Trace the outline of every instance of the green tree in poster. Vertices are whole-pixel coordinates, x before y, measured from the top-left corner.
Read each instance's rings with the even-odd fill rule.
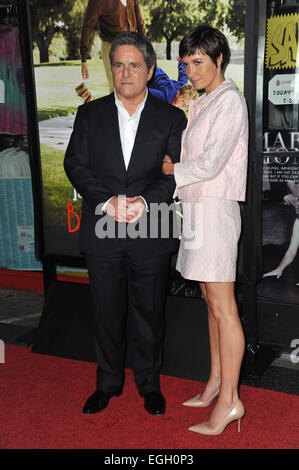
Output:
[[[41,63],[49,61],[49,46],[55,33],[62,31],[63,26],[68,14],[72,9],[75,0],[29,0],[30,13],[32,30],[32,38],[39,48],[40,56],[40,61]]]
[[[63,29],[63,34],[66,40],[67,44],[67,55],[69,60],[80,59],[80,44],[81,34],[84,17],[85,12],[88,0],[74,0],[73,3],[73,8],[70,10],[65,19],[65,25]],[[90,49],[92,45],[92,39],[90,42]]]
[[[185,31],[191,28],[196,24],[198,16],[198,0],[149,0],[146,2],[149,10],[149,15],[150,23],[146,26],[147,34],[151,40],[155,41],[166,40],[166,55],[167,59],[171,59],[171,44],[173,40],[182,37]]]
[[[244,38],[245,30],[245,18],[246,4],[246,0],[228,0],[228,6],[226,16],[226,23],[228,27],[231,32],[239,41]]]
[[[146,25],[147,33],[151,40],[158,41],[165,39],[166,43],[166,55],[167,59],[171,59],[171,42],[176,39],[179,40],[193,27],[200,23],[205,23],[220,27],[223,23],[224,5],[218,0],[139,0],[148,15],[150,23]]]

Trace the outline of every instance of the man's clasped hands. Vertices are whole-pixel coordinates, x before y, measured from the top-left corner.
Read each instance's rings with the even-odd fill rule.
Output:
[[[110,216],[114,217],[115,221],[120,222],[133,223],[137,221],[142,215],[146,204],[143,198],[138,196],[131,197],[121,196],[115,196],[110,199],[106,207],[106,211]]]
[[[146,206],[145,200],[140,196],[128,197],[121,195],[112,197],[107,204],[106,209],[106,213],[114,218],[118,222],[135,223],[142,215]],[[167,154],[164,157],[162,168],[162,173],[167,175],[172,174],[173,176],[173,163],[171,159]]]

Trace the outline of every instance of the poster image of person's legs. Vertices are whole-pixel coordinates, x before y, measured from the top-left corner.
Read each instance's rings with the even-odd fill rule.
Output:
[[[275,197],[275,192],[278,193],[278,189],[272,182],[272,194],[271,189],[268,191],[268,200],[264,201],[263,224],[263,255],[264,269],[263,280],[258,287],[260,295],[288,301],[292,301],[299,302],[299,203],[299,183],[295,180],[285,182],[277,183],[280,190],[279,196]],[[297,170],[296,165],[293,165],[293,176]]]
[[[293,225],[291,239],[288,248],[278,266],[274,270],[264,274],[264,277],[275,276],[279,279],[283,273],[285,268],[293,262],[295,258],[298,251],[299,243],[299,184],[295,182],[289,181],[288,186],[292,192],[283,197],[283,203],[286,205],[293,206],[296,214],[296,218]],[[296,284],[299,285],[299,283]]]

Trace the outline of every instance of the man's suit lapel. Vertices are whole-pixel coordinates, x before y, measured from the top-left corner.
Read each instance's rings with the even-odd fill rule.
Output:
[[[123,173],[124,179],[126,176],[126,169],[122,149],[120,136],[118,116],[117,108],[115,104],[114,97],[113,93],[111,101],[109,101],[105,107],[101,108],[103,114],[102,118],[105,124],[104,125],[105,145],[110,146],[111,150],[111,158],[113,158],[115,163],[115,167],[119,172]]]
[[[130,160],[127,170],[127,173],[131,171],[137,158],[143,155],[143,151],[145,147],[145,142],[149,143],[152,135],[157,124],[155,109],[153,105],[151,97],[149,92],[143,111],[142,111],[136,136]]]

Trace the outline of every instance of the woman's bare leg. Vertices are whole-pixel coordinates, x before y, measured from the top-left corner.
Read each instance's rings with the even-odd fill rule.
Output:
[[[210,349],[211,365],[209,379],[203,392],[201,398],[204,401],[208,401],[215,392],[216,392],[220,385],[221,377],[220,348],[219,350],[219,335],[218,326],[215,318],[208,305],[207,298],[205,283],[200,283],[200,287],[208,307],[208,317],[209,335]]]
[[[238,389],[240,370],[245,348],[245,343],[243,329],[239,317],[234,291],[234,282],[225,282],[223,283],[205,283],[205,291],[209,310],[214,317],[216,322],[219,336],[219,346],[221,370],[221,385],[220,392],[217,403],[209,419],[209,425],[213,427],[217,426],[227,413],[238,398]]]

